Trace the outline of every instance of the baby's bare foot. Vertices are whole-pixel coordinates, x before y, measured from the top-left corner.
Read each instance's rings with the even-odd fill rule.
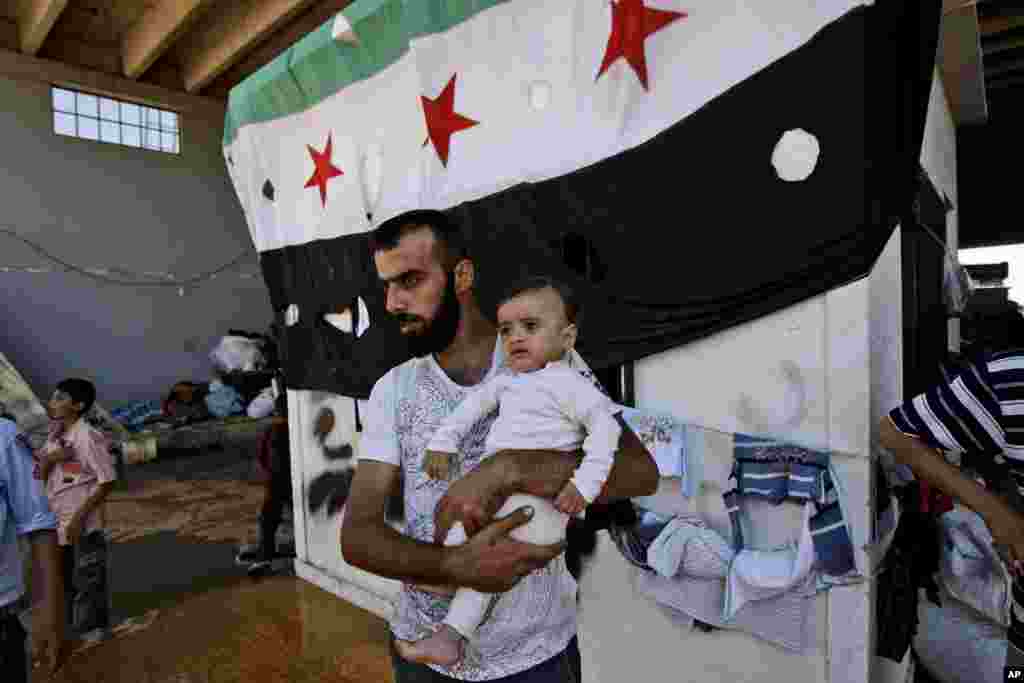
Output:
[[[458,632],[446,625],[442,625],[433,635],[418,641],[408,641],[396,640],[395,645],[399,655],[409,661],[425,664],[434,664],[444,666],[452,666],[461,659],[462,653],[463,638]]]

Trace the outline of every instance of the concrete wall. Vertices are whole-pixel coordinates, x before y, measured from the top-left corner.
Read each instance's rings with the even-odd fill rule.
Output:
[[[959,247],[959,198],[957,184],[957,160],[956,127],[952,116],[948,96],[937,68],[933,80],[920,161],[939,191],[945,193],[955,207],[946,216],[946,240],[950,251],[955,254]],[[952,318],[949,322],[949,350],[959,350],[960,332],[959,320]],[[946,266],[947,270],[951,267],[947,260]]]
[[[0,142],[5,163],[0,164],[1,227],[18,233],[75,266],[192,276],[212,270],[246,251],[251,252],[244,265],[180,297],[176,289],[124,287],[100,283],[67,271],[0,233],[0,347],[38,393],[47,394],[61,377],[74,374],[93,378],[106,405],[161,396],[175,380],[209,377],[208,351],[229,327],[264,331],[271,320],[270,306],[241,208],[228,179],[221,148],[222,121],[183,118],[180,156],[59,136],[53,133],[49,85],[0,79]],[[3,272],[4,267],[52,269],[48,272]],[[243,280],[240,271],[255,275]]]

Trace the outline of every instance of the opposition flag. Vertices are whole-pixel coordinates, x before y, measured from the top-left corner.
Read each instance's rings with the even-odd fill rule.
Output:
[[[368,244],[368,231],[379,222],[411,208],[450,210],[468,231],[485,312],[492,314],[496,296],[509,279],[525,273],[553,273],[582,291],[586,312],[578,349],[598,369],[650,355],[767,314],[867,274],[896,223],[907,214],[917,188],[918,160],[936,51],[941,3],[772,0],[509,0],[360,0],[231,91],[224,149],[278,315],[291,308],[284,349],[288,386],[366,398],[375,379],[408,355],[396,326],[387,319]],[[327,321],[346,316],[353,323],[341,329]]]

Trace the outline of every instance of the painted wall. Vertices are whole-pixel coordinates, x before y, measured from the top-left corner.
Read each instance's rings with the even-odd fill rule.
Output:
[[[261,331],[270,323],[271,311],[243,214],[225,169],[221,148],[222,121],[183,118],[180,156],[58,136],[53,133],[49,85],[0,79],[0,141],[5,162],[0,165],[0,194],[3,206],[0,227],[17,232],[59,258],[77,266],[192,276],[209,271],[248,251],[251,255],[240,267],[180,297],[174,288],[135,288],[102,284],[60,268],[23,245],[0,233],[0,347],[38,394],[46,395],[63,376],[75,374],[94,378],[102,401],[109,406],[126,401],[161,397],[173,382],[184,379],[204,380],[209,374],[208,351],[230,327]],[[49,272],[3,272],[5,267],[47,268]]]

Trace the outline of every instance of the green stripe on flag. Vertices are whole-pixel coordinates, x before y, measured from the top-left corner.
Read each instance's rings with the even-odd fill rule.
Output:
[[[396,62],[408,51],[410,40],[420,36],[446,31],[485,10],[510,0],[358,0],[342,10],[359,42],[358,46],[334,41],[333,34],[334,19],[328,21],[232,89],[225,121],[223,145],[230,146],[242,126],[276,119],[308,109],[353,83],[370,77]]]

